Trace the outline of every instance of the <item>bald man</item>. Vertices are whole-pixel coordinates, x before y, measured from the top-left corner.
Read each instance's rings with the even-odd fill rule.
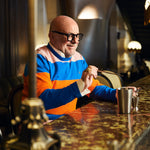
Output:
[[[49,119],[53,120],[76,109],[76,106],[78,99],[86,95],[87,97],[92,98],[101,99],[113,102],[117,102],[116,95],[116,89],[113,89],[99,83],[99,81],[95,79],[97,76],[97,72],[98,68],[94,66],[88,66],[83,56],[78,52],[76,50],[80,41],[82,40],[83,34],[79,32],[79,28],[77,23],[71,18],[67,16],[57,16],[51,23],[49,33],[48,35],[50,40],[47,46],[44,46],[36,50],[37,52],[37,71],[36,75],[37,79],[37,96],[43,100],[46,112],[49,118]],[[24,74],[24,80],[23,99],[28,97],[28,67],[26,66]]]

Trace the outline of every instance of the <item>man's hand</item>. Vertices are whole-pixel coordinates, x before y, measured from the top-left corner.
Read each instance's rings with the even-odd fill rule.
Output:
[[[82,80],[85,84],[84,89],[88,88],[92,83],[93,79],[93,77],[96,78],[97,76],[97,74],[98,68],[94,66],[90,65],[88,67],[83,73],[81,78]]]
[[[126,86],[127,89],[132,89],[133,91],[132,95],[133,97],[137,97],[141,88],[140,87],[130,86]],[[116,97],[118,100],[118,89],[116,89]]]

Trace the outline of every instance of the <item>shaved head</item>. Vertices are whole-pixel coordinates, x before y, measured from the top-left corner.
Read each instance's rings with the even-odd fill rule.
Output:
[[[76,32],[79,32],[78,25],[75,21],[76,20],[71,19],[73,18],[66,16],[61,15],[63,16],[59,16],[53,19],[53,21],[51,23],[50,28],[50,32],[53,30],[59,30],[57,31],[68,32],[65,30],[69,30],[67,29],[69,28],[74,28],[72,27],[77,28],[72,30],[77,30]],[[73,29],[69,29],[71,30]]]
[[[52,20],[50,27],[49,34],[50,43],[58,50],[64,53],[65,57],[71,57],[75,52],[78,46],[79,42],[79,41],[75,36],[74,39],[72,41],[68,41],[68,34],[72,34],[77,35],[79,33],[79,29],[78,25],[75,20],[74,20],[70,17],[69,16],[65,16],[61,15],[62,16],[58,16]]]

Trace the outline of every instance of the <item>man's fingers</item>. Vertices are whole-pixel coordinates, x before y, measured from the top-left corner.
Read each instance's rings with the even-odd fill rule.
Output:
[[[93,66],[90,65],[85,71],[86,72],[93,76],[95,79],[97,77],[97,73],[98,69],[97,67]]]

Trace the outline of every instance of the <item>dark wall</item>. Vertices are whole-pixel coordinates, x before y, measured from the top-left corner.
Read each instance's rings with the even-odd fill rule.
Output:
[[[109,56],[108,51],[108,27],[109,19],[112,7],[115,3],[115,0],[110,0],[109,2],[104,0],[95,0],[97,1],[85,0],[82,1],[78,0],[63,0],[63,4],[61,0],[59,0],[59,10],[61,14],[66,14],[72,17],[77,20],[81,29],[81,32],[84,32],[84,40],[82,40],[79,46],[79,50],[85,57],[88,63],[95,65],[99,67],[107,68],[108,56]],[[1,32],[0,41],[0,77],[9,76],[16,76],[24,69],[23,66],[27,61],[28,57],[28,34],[27,36],[28,26],[27,17],[28,15],[27,0],[0,0],[0,34]],[[78,14],[83,7],[90,3],[94,4],[99,12],[99,16],[103,19],[91,20],[80,20],[76,18]],[[92,25],[87,27],[87,22]],[[90,35],[89,32],[87,32],[90,31]]]
[[[86,60],[89,65],[94,65],[100,68],[105,68],[106,70],[109,66],[108,61],[109,63],[109,53],[108,46],[109,22],[111,11],[115,4],[115,0],[89,0],[63,0],[59,0],[60,6],[60,13],[63,14],[67,15],[73,18],[78,22],[80,30],[84,35],[83,39],[80,43],[78,49],[79,52],[82,53]],[[95,7],[98,13],[98,18],[90,19],[78,19],[78,16],[81,10],[87,5],[91,5]]]
[[[22,66],[26,63],[28,54],[27,29],[27,1],[25,0],[0,0],[0,34],[1,32],[0,41],[0,77],[4,77],[13,76],[17,75],[21,69],[21,65]]]

